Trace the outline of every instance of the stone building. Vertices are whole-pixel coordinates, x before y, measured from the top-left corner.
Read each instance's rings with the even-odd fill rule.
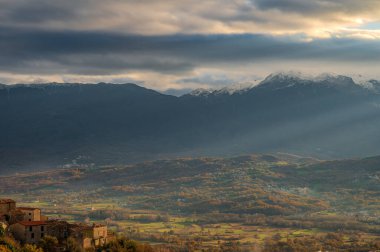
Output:
[[[7,214],[12,211],[16,210],[16,202],[14,200],[8,199],[0,199],[0,215],[4,215]]]
[[[69,223],[65,221],[55,220],[50,220],[48,221],[47,222],[47,234],[50,236],[56,237],[59,242],[60,243],[64,243],[67,239],[69,236],[69,229],[70,225]]]
[[[13,224],[19,221],[25,220],[24,219],[24,213],[23,213],[19,210],[16,207],[16,203],[14,200],[8,199],[0,199],[0,222],[3,222],[9,225],[9,224]]]
[[[107,226],[99,224],[94,224],[90,226],[83,224],[72,224],[70,228],[70,236],[71,236],[76,239],[83,249],[86,249],[101,246],[107,243],[114,237],[108,234]]]
[[[18,207],[17,209],[21,211],[24,215],[23,221],[41,221],[41,210],[39,208],[25,207]]]
[[[10,226],[9,229],[15,238],[17,240],[23,243],[27,243],[34,244],[38,243],[46,234],[47,236],[47,229],[48,223],[44,221],[20,221]]]
[[[107,226],[99,224],[87,225],[82,223],[76,224],[71,224],[65,221],[59,220],[48,220],[46,216],[41,215],[41,209],[32,207],[16,207],[16,202],[10,199],[0,199],[0,222],[6,224],[10,233],[14,236],[15,239],[22,243],[36,244],[44,237],[48,235],[57,238],[59,245],[57,248],[65,250],[67,238],[72,237],[80,244],[83,249],[92,249],[103,245],[114,239],[114,235],[108,232]]]

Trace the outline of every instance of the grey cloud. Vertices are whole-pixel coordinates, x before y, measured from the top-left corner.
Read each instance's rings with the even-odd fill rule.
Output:
[[[259,9],[265,10],[274,9],[281,10],[281,11],[307,13],[320,11],[322,9],[330,7],[331,8],[334,2],[335,1],[325,1],[317,0],[313,1],[297,0],[284,0],[280,1],[276,0],[251,0],[252,4],[256,5]]]
[[[205,74],[201,76],[199,76],[188,78],[184,78],[177,81],[177,83],[181,84],[192,83],[201,84],[205,84],[215,86],[226,86],[238,81],[225,75],[219,75]]]
[[[302,36],[288,37],[275,37],[263,35],[187,35],[147,36],[129,35],[105,32],[54,31],[19,29],[0,27],[0,49],[1,53],[0,64],[1,70],[13,73],[43,73],[85,74],[89,75],[96,74],[103,75],[124,72],[131,70],[152,71],[163,73],[173,73],[188,72],[200,66],[212,66],[277,61],[316,61],[341,62],[345,61],[358,62],[372,62],[380,60],[380,43],[376,40],[365,40],[342,38],[321,39],[310,42],[302,42]]]
[[[0,24],[10,26],[40,28],[96,30],[100,28],[120,32],[140,34],[171,34],[179,32],[195,34],[200,33],[205,34],[223,32],[265,32],[269,34],[282,31],[313,32],[306,29],[315,29],[315,23],[324,29],[333,21],[343,25],[352,25],[350,18],[354,15],[358,15],[362,18],[376,19],[379,15],[380,2],[372,0],[256,0],[206,0],[195,3],[191,0],[176,1],[172,0],[106,0],[0,0]],[[294,13],[299,14],[298,20],[293,20],[287,13]],[[281,14],[267,13],[271,10],[280,10]]]
[[[62,8],[61,6],[55,6],[48,2],[40,3],[42,4],[37,4],[33,2],[27,2],[20,6],[14,6],[14,8],[8,8],[5,12],[4,8],[1,12],[0,10],[2,20],[12,20],[12,22],[25,22],[40,23],[46,21],[62,20],[74,17],[74,13],[70,9],[66,8]]]
[[[69,1],[45,0],[0,0],[0,17],[1,23],[11,23],[15,24],[22,23],[32,23],[36,24],[45,22],[60,21],[69,20],[75,18],[80,18],[80,10],[90,3],[90,1],[83,0]]]
[[[193,67],[192,62],[186,62],[179,58],[167,57],[162,57],[161,52],[167,50],[163,44],[167,44],[164,38],[154,38],[139,36],[132,36],[120,35],[112,33],[96,32],[79,32],[34,31],[19,29],[0,28],[0,48],[2,57],[0,59],[0,67],[4,71],[19,73],[39,73],[44,74],[53,73],[76,74],[88,74],[86,75],[98,74],[103,75],[117,73],[130,70],[150,70],[169,73],[174,72],[190,71]]]
[[[274,0],[251,0],[250,2],[257,7],[262,10],[267,10],[276,9],[281,11],[286,12],[298,13],[302,15],[311,15],[309,14],[323,15],[321,16],[337,13],[344,13],[348,14],[353,13],[359,14],[360,13],[366,14],[368,12],[373,8],[379,7],[379,3],[377,1],[369,0],[363,0],[359,1],[355,0],[315,0],[311,1],[307,0],[280,0],[282,1]]]

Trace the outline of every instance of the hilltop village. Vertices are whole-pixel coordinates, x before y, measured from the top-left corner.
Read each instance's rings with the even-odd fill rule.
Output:
[[[107,230],[107,226],[99,224],[88,225],[83,223],[69,223],[63,220],[49,220],[47,216],[42,215],[40,208],[26,207],[17,207],[15,201],[11,199],[0,199],[0,225],[4,230],[16,240],[22,244],[37,244],[46,236],[55,237],[58,241],[56,251],[65,251],[67,246],[67,242],[69,238],[74,239],[82,249],[90,249],[105,245],[106,244],[115,239],[115,236]]]

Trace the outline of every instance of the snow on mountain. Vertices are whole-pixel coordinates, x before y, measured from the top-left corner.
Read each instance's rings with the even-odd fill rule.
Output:
[[[232,95],[238,93],[242,93],[254,87],[256,84],[252,82],[246,82],[242,83],[237,83],[230,86],[224,87],[220,89],[206,89],[202,88],[196,89],[189,93],[189,95],[194,96],[202,97],[206,97],[210,95],[225,95],[223,94]]]
[[[240,94],[248,91],[254,88],[263,88],[275,90],[293,87],[296,85],[322,85],[334,88],[355,89],[359,87],[365,88],[369,90],[380,90],[380,82],[376,81],[356,82],[352,78],[347,76],[329,73],[325,73],[315,76],[308,75],[298,72],[279,72],[271,74],[258,84],[253,82],[239,83],[219,89],[197,89],[191,92],[189,95],[206,97],[212,95],[227,95]]]
[[[347,76],[329,73],[325,73],[315,76],[306,75],[301,73],[295,72],[284,73],[283,71],[279,73],[271,74],[261,82],[258,86],[260,88],[265,88],[269,89],[274,90],[282,89],[292,87],[296,85],[321,85],[336,89],[354,90],[358,90],[358,88],[364,88],[370,90],[374,90],[373,83],[369,81],[365,82],[357,82],[352,78]]]
[[[260,84],[270,82],[276,81],[295,80],[310,80],[314,77],[301,73],[302,72],[295,72],[291,71],[289,72],[281,72],[273,73],[267,76]]]
[[[372,91],[379,93],[380,91],[380,81],[376,80],[370,80],[362,82],[359,84],[366,88]]]
[[[236,93],[242,93],[254,87],[257,84],[250,82],[246,82],[244,83],[239,83],[229,86],[225,87],[221,89],[217,90],[214,91],[214,94],[227,94],[232,95]]]
[[[299,72],[278,72],[280,73],[275,73],[271,74],[268,76],[261,82],[257,86],[257,88],[261,89],[265,89],[276,90],[288,88],[293,87],[293,86],[303,84],[301,85],[311,84],[313,81],[313,77],[311,76],[306,75]]]
[[[331,83],[335,85],[348,84],[348,85],[355,84],[356,84],[352,78],[347,76],[342,75],[338,75],[329,73],[325,73],[315,77],[313,80],[317,82],[322,82],[327,83],[325,82]]]
[[[213,93],[214,90],[213,89],[197,88],[199,89],[195,89],[189,93],[189,95],[194,96],[207,96],[212,93]]]

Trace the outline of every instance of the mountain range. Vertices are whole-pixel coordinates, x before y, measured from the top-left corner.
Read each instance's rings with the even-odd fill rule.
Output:
[[[0,85],[0,172],[5,173],[34,168],[39,169],[60,165],[78,163],[115,164],[139,162],[144,160],[179,157],[183,156],[230,155],[249,153],[276,153],[283,152],[325,159],[332,159],[370,156],[380,154],[380,82],[372,80],[362,84],[355,83],[351,77],[326,75],[315,78],[304,78],[296,75],[282,74],[272,74],[257,85],[248,85],[237,89],[229,88],[218,90],[195,90],[179,97],[164,94],[132,84],[89,84],[67,83]]]

